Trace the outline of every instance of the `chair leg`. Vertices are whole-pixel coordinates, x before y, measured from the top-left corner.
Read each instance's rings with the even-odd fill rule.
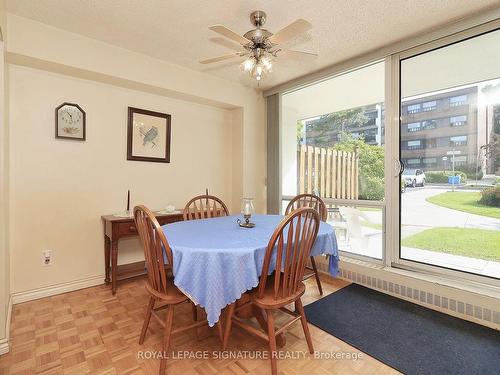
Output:
[[[149,326],[150,319],[151,317],[152,311],[154,308],[155,303],[155,299],[152,297],[150,297],[150,300],[148,304],[146,315],[141,332],[140,338],[139,340],[139,344],[142,345],[144,341],[148,326]]]
[[[266,310],[267,316],[268,333],[269,341],[270,355],[271,363],[272,375],[276,375],[277,373],[277,368],[276,345],[276,336],[275,331],[273,311],[271,310]]]
[[[309,330],[303,306],[300,298],[295,301],[295,305],[296,311],[298,311],[301,317],[301,321],[306,340],[308,345],[309,351],[312,354],[314,354],[314,350],[313,348],[312,341]]]
[[[223,344],[223,340],[224,338],[222,326],[220,321],[219,320],[216,324],[216,328],[218,333],[221,347]]]
[[[236,304],[236,302],[232,303],[234,304],[229,305],[228,311],[227,312],[226,321],[222,346],[222,350],[226,350],[227,348],[230,332],[231,331],[232,319],[234,312]]]
[[[323,295],[323,292],[321,282],[317,268],[314,257],[312,256],[311,255],[310,259],[313,270],[315,277],[317,285],[320,295]]]
[[[193,303],[191,303],[192,309],[193,319],[196,323],[198,315],[197,312],[197,308],[195,304]],[[199,341],[198,327],[196,327],[194,328],[196,340]]]
[[[170,343],[171,334],[173,322],[173,317],[174,309],[173,304],[167,307],[164,333],[163,344],[163,353],[160,365],[160,375],[166,374],[167,355]]]

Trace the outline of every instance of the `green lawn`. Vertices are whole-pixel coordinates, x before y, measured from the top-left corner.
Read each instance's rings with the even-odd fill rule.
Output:
[[[381,211],[381,208],[375,207],[357,207],[358,210],[363,211]]]
[[[365,221],[362,221],[361,224],[362,226],[381,230],[382,228],[382,224],[369,222]]]
[[[443,228],[439,227],[425,230],[421,232],[403,239],[401,244],[404,246],[439,252],[452,254],[487,260],[500,261],[500,231],[476,229],[452,228]]]
[[[477,192],[446,192],[427,198],[428,202],[444,207],[474,214],[496,218],[500,218],[500,208],[479,204],[478,201],[482,195]]]

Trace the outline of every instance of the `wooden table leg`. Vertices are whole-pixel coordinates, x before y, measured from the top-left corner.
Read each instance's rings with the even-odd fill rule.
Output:
[[[105,284],[109,284],[111,280],[110,277],[110,256],[111,256],[110,252],[111,252],[110,246],[110,241],[109,237],[105,235],[104,238],[104,243],[105,263]]]
[[[117,282],[117,266],[118,246],[118,241],[111,241],[111,264],[112,288],[112,292],[113,296],[116,292]]]

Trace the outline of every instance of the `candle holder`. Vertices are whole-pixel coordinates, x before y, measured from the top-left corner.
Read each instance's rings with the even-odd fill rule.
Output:
[[[242,222],[239,218],[237,221],[240,227],[248,228],[252,228],[255,227],[255,223],[250,222],[251,215],[250,214],[248,215],[244,215],[244,220],[246,221]]]
[[[251,215],[254,209],[253,202],[253,198],[243,198],[241,209],[241,214],[242,212],[245,221],[243,223],[240,219],[236,220],[240,227],[248,228],[252,228],[255,227],[255,223],[250,222]]]

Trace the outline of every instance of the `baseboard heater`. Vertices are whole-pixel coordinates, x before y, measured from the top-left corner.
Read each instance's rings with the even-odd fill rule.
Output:
[[[415,303],[439,311],[467,320],[475,322],[495,329],[500,331],[500,311],[491,307],[487,307],[467,302],[465,298],[461,300],[455,296],[453,297],[445,295],[434,293],[404,283],[404,278],[410,279],[412,278],[398,275],[399,279],[403,278],[403,280],[397,283],[392,281],[387,278],[370,275],[367,273],[374,273],[373,269],[366,267],[367,272],[354,271],[348,268],[351,263],[347,263],[343,266],[341,260],[341,263],[338,277]],[[328,275],[328,260],[324,257],[317,257],[316,263],[319,271]],[[387,271],[377,269],[379,274]],[[356,263],[357,268],[362,268]],[[414,280],[412,284],[416,284]]]

